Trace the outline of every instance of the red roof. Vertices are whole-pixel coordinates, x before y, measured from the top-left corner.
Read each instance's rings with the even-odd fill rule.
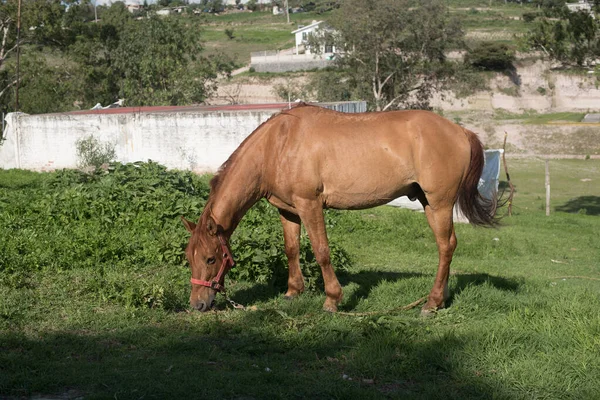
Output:
[[[230,111],[274,110],[282,110],[290,107],[290,103],[284,103],[252,104],[225,105],[203,106],[198,105],[194,106],[149,106],[112,108],[96,110],[84,110],[61,113],[59,114],[74,114],[79,115],[86,114],[113,114],[136,113],[178,112],[207,112]],[[292,108],[296,103],[291,103]]]

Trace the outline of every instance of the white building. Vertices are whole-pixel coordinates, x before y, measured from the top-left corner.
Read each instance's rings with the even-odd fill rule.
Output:
[[[309,44],[309,37],[313,35],[323,35],[325,31],[330,31],[322,21],[314,21],[309,25],[301,27],[291,33],[295,35],[295,54],[300,54],[300,50],[304,50],[306,55],[307,54],[317,53],[315,51],[311,51]],[[321,52],[325,55],[331,55],[335,52],[335,48],[332,43],[330,44],[326,44],[321,47]]]
[[[592,4],[591,4],[586,0],[579,0],[578,3],[567,3],[566,5],[569,10],[569,11],[573,12],[582,11],[586,12],[591,13],[592,9]]]

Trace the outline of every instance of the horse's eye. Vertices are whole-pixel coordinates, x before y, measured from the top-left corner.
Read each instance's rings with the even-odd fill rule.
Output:
[[[215,257],[211,257],[207,259],[207,264],[214,264],[216,260],[216,258]]]

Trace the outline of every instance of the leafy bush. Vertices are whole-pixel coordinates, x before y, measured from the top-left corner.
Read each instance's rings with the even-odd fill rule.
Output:
[[[162,308],[172,310],[186,307],[189,293],[189,271],[184,253],[188,238],[178,216],[198,217],[209,195],[208,178],[198,176],[190,172],[170,171],[155,162],[129,164],[111,163],[107,170],[96,170],[89,174],[74,170],[63,170],[48,174],[34,174],[44,179],[33,179],[26,173],[26,184],[19,186],[10,172],[0,172],[0,284],[16,287],[36,287],[38,272],[65,273],[74,270],[86,270],[89,278],[77,285],[76,289],[105,301],[114,302],[133,308],[144,307]],[[247,214],[232,238],[232,250],[237,263],[229,278],[271,283],[284,288],[287,281],[287,261],[284,253],[282,229],[275,209],[262,200]],[[320,268],[316,265],[307,239],[303,236],[301,258],[308,288],[316,288],[320,275]],[[346,268],[350,262],[345,251],[331,242],[332,258],[338,270]],[[328,223],[335,223],[336,213],[330,213]],[[1,179],[9,175],[11,183]]]
[[[284,251],[283,233],[277,210],[263,199],[249,211],[240,224],[232,238],[232,251],[237,263],[230,273],[232,278],[265,282],[271,281],[277,286],[285,287],[288,275],[287,258]],[[307,290],[313,290],[322,285],[322,280],[320,267],[316,262],[307,235],[303,233],[301,237],[300,260]],[[346,271],[350,263],[349,257],[346,251],[334,242],[330,243],[331,261],[337,271]],[[337,219],[337,213],[327,210],[326,215],[327,223],[330,224]]]
[[[476,68],[493,71],[503,71],[511,69],[514,69],[513,63],[515,60],[515,55],[513,50],[506,44],[493,42],[481,42],[477,47],[467,52],[464,62]]]
[[[524,22],[529,23],[533,22],[535,19],[539,17],[539,13],[535,12],[525,12],[524,14],[523,12],[522,18]]]
[[[115,145],[110,143],[102,143],[92,135],[91,135],[83,139],[76,140],[76,152],[78,159],[78,165],[80,168],[93,167],[98,168],[103,164],[113,161],[116,156]]]

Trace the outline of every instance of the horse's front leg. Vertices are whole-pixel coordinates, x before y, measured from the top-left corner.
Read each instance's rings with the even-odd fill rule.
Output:
[[[300,268],[299,257],[300,243],[301,221],[298,216],[283,210],[279,208],[280,217],[283,228],[285,251],[288,261],[289,270],[288,285],[288,289],[285,295],[285,298],[290,299],[294,298],[304,291],[304,279]]]
[[[330,252],[322,207],[320,203],[313,201],[307,202],[301,206],[297,206],[302,222],[305,226],[310,239],[313,251],[317,262],[321,268],[325,286],[326,300],[323,307],[324,311],[337,312],[337,306],[341,303],[343,296],[342,289],[331,264],[330,257]]]

